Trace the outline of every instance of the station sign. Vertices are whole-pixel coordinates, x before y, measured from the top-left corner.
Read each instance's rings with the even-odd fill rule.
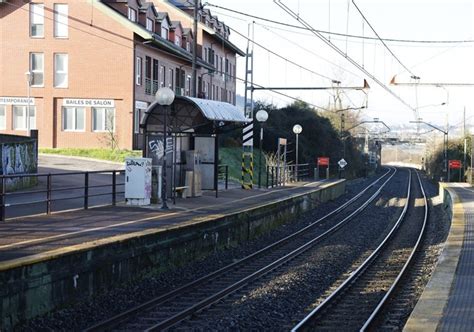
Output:
[[[318,156],[317,161],[318,166],[329,166],[329,157],[319,157]]]
[[[460,169],[462,166],[461,160],[449,160],[449,163],[448,164],[450,169]]]

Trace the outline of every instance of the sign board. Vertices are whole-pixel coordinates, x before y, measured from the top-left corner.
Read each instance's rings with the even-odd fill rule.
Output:
[[[339,165],[341,169],[345,167],[345,165],[346,167],[348,163],[342,158],[343,159],[339,160],[338,165]]]
[[[0,105],[26,105],[30,104],[31,105],[35,105],[35,98],[21,97],[0,97]]]
[[[279,138],[279,144],[282,145],[286,145],[287,143],[287,139],[285,138]]]
[[[318,156],[317,161],[318,166],[329,166],[329,157],[319,157]]]
[[[141,101],[137,100],[135,102],[135,109],[139,109],[146,110],[148,107],[148,103],[146,102]]]
[[[116,102],[112,99],[63,99],[63,106],[79,106],[106,107],[114,107]]]
[[[460,160],[449,160],[449,168],[452,169],[460,169],[462,166],[462,164]]]

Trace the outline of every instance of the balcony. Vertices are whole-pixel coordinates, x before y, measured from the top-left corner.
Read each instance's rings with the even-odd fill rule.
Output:
[[[145,94],[150,95],[154,95],[157,91],[159,87],[158,82],[157,80],[152,80],[149,78],[145,78]]]

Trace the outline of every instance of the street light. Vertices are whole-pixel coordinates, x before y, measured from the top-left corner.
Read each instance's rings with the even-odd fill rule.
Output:
[[[263,126],[265,122],[268,118],[268,113],[264,110],[258,110],[255,115],[257,120],[260,124],[261,125],[260,130],[259,152],[259,166],[258,183],[258,187],[261,188],[261,183],[262,163],[262,151],[263,131]]]
[[[161,87],[156,93],[155,98],[158,104],[162,106],[164,111],[163,132],[163,148],[164,150],[162,168],[162,205],[161,209],[168,210],[167,201],[166,169],[167,165],[167,110],[169,106],[173,103],[175,96],[174,92],[170,88],[166,87]]]
[[[29,71],[28,70],[25,74],[28,88],[27,89],[28,93],[27,100],[27,106],[26,123],[27,135],[30,136],[30,105],[31,87],[33,79],[33,73]]]
[[[293,131],[296,136],[296,180],[298,181],[298,145],[298,139],[299,135],[302,131],[302,129],[301,125],[297,124],[296,123],[293,127]]]
[[[448,164],[448,149],[447,151],[448,145],[448,132],[447,130],[445,131],[427,122],[423,121],[419,118],[418,120],[414,121],[410,121],[410,123],[422,123],[430,127],[443,133],[444,135],[444,143],[443,141],[444,147],[444,172],[446,176],[447,181],[449,182],[449,178],[448,173],[449,175]]]

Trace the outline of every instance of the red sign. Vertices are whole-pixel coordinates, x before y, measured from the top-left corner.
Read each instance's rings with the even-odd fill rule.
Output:
[[[449,168],[452,169],[460,169],[462,166],[461,161],[459,160],[449,160]]]
[[[329,166],[329,158],[327,157],[318,157],[317,160],[318,166]]]

